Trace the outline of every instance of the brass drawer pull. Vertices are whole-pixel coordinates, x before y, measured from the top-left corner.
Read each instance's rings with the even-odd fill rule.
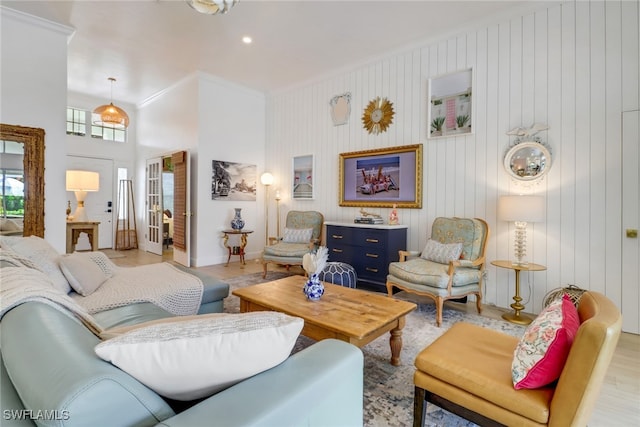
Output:
[[[334,249],[336,248],[332,249],[332,252],[341,253],[344,251],[341,249]]]
[[[365,269],[368,271],[376,273],[378,272],[378,269],[374,268],[366,267]]]
[[[366,242],[371,243],[379,243],[379,240],[377,239],[371,239],[367,238],[366,241]]]
[[[333,234],[332,237],[332,238],[337,239],[341,239],[344,237],[341,235],[337,235]]]
[[[376,254],[366,253],[366,256],[369,257],[373,258],[377,258],[380,256]]]

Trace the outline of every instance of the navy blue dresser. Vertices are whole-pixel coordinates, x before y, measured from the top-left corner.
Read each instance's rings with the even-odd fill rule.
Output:
[[[389,263],[399,260],[398,250],[407,250],[407,225],[384,225],[352,224],[326,221],[326,245],[329,251],[329,261],[338,261],[352,265],[356,271],[358,280],[358,287],[366,288],[379,291],[386,292],[386,281]]]

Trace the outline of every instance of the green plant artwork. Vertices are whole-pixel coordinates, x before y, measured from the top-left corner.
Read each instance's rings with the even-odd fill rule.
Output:
[[[458,128],[462,128],[466,126],[466,125],[469,121],[470,118],[469,115],[460,115],[456,117],[456,121]]]
[[[445,121],[445,117],[436,117],[436,118],[432,120],[431,125],[432,131],[441,131]]]

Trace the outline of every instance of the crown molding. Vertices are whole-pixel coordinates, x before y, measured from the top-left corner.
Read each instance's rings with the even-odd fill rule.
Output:
[[[38,17],[4,6],[0,5],[0,15],[1,17],[24,23],[54,32],[67,36],[67,44],[69,42],[75,33],[75,28],[42,18]]]

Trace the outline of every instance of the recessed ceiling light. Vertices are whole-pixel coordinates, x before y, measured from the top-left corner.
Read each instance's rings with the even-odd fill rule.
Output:
[[[251,44],[252,42],[252,38],[249,36],[244,36],[242,39],[242,41],[246,44]]]

